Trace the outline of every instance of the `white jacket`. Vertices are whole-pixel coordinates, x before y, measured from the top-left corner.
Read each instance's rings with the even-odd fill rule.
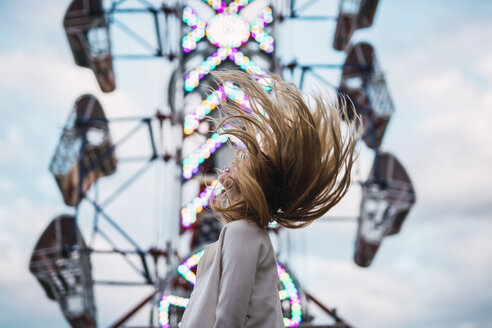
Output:
[[[197,268],[197,280],[181,322],[181,328],[283,328],[284,326],[278,287],[279,282],[274,251],[267,231],[258,227],[255,223],[245,220],[238,220],[228,223],[223,227],[218,241],[207,246]]]

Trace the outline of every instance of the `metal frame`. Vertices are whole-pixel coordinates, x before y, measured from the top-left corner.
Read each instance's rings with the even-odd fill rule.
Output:
[[[170,119],[170,117],[163,116],[158,112],[155,116],[149,117],[140,117],[117,119],[108,119],[108,123],[126,121],[136,121],[137,124],[125,135],[113,145],[112,150],[114,150],[130,138],[143,127],[147,127],[152,152],[148,157],[140,158],[120,158],[119,162],[132,161],[140,161],[144,162],[143,166],[139,169],[117,188],[105,199],[101,201],[93,199],[86,194],[84,195],[82,189],[82,182],[87,173],[91,171],[91,168],[86,168],[81,155],[79,162],[79,173],[78,196],[80,201],[75,207],[75,213],[74,215],[76,222],[78,217],[80,204],[84,200],[92,206],[95,212],[93,221],[92,236],[91,241],[93,241],[96,235],[100,236],[114,248],[111,251],[94,249],[90,244],[84,251],[94,254],[105,254],[112,253],[121,255],[133,270],[137,272],[144,280],[143,282],[113,281],[94,281],[95,284],[116,285],[121,285],[125,286],[134,285],[154,285],[157,281],[151,277],[146,257],[148,255],[155,256],[160,255],[167,256],[167,252],[153,249],[149,250],[143,250],[125,230],[119,226],[117,222],[105,212],[105,207],[113,201],[144,173],[156,160],[170,161],[173,157],[168,154],[158,154],[154,139],[154,133],[152,125],[152,121]],[[99,226],[100,218],[104,219],[114,230],[134,247],[133,249],[121,250],[112,240],[107,233],[102,230]],[[128,259],[128,255],[135,255],[139,257],[141,265],[141,269]],[[84,146],[86,142],[85,133],[83,135],[83,145],[81,148],[81,154],[84,150]],[[102,160],[106,154],[102,154],[92,166],[97,165],[97,162]]]
[[[143,6],[140,8],[122,8],[122,5],[129,0],[111,0],[111,4],[106,12],[108,19],[110,29],[113,25],[118,28],[129,37],[138,43],[150,53],[144,54],[117,54],[112,56],[116,59],[143,59],[147,58],[160,57],[172,60],[176,57],[176,54],[166,49],[162,39],[160,20],[161,16],[165,23],[169,15],[177,15],[176,9],[168,6],[164,3],[161,7],[156,7],[147,1],[143,0],[135,0]],[[154,25],[154,38],[156,46],[149,43],[147,39],[130,28],[117,18],[118,15],[125,14],[150,14]]]

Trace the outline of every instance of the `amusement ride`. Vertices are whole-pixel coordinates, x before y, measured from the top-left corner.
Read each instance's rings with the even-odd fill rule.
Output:
[[[128,304],[112,322],[111,327],[178,327],[195,282],[196,269],[206,245],[217,240],[222,226],[208,206],[216,185],[216,168],[224,168],[232,157],[228,144],[239,143],[225,131],[215,131],[213,118],[218,118],[217,106],[226,99],[248,107],[248,96],[230,81],[218,86],[211,73],[218,69],[238,69],[261,77],[269,72],[278,74],[304,88],[308,76],[332,89],[336,94],[348,96],[363,119],[364,130],[361,142],[375,153],[372,168],[364,181],[351,187],[362,189],[353,260],[360,267],[369,267],[384,237],[398,233],[416,199],[412,181],[395,155],[380,149],[394,107],[383,71],[369,42],[351,42],[353,33],[372,26],[379,0],[338,0],[338,15],[306,15],[306,11],[321,0],[72,0],[65,12],[63,25],[76,65],[91,69],[102,92],[111,93],[117,88],[118,74],[113,61],[162,60],[167,67],[165,96],[166,105],[148,116],[108,117],[102,104],[93,94],[82,94],[70,111],[49,167],[70,213],[56,216],[39,237],[31,257],[29,268],[51,300],[58,302],[62,313],[73,328],[100,326],[97,312],[107,312],[98,302],[97,286],[104,285],[123,290],[137,286],[146,286],[150,292],[143,298]],[[279,293],[286,327],[351,327],[350,323],[303,288],[295,273],[297,268],[279,260],[277,264]],[[295,45],[296,39],[281,37],[285,25],[308,21],[334,25],[332,48],[346,59],[340,63],[305,64],[298,58],[286,62],[279,48]],[[117,273],[104,280],[98,273],[98,256],[119,257],[135,279],[123,281]],[[134,199],[124,196],[153,166],[157,175],[151,179],[161,192],[152,191],[153,186],[145,185]],[[132,53],[113,53],[116,30],[142,48]],[[283,228],[272,224],[268,231],[275,242],[277,253],[285,252],[289,242],[282,241]],[[325,325],[314,324],[310,309],[316,305],[332,319]],[[152,27],[140,30],[125,23],[134,15],[145,17]],[[159,206],[154,212],[144,211],[142,199],[157,199]],[[340,71],[336,82],[324,77],[322,70]],[[129,128],[116,137],[111,131],[119,124]],[[129,210],[115,210],[120,199]],[[143,233],[154,236],[146,240],[134,236]]]

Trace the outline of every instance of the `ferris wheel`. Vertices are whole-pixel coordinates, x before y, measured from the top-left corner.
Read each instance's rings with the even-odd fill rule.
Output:
[[[62,312],[72,327],[98,327],[97,312],[101,311],[94,290],[99,284],[123,287],[138,285],[148,286],[150,291],[141,301],[128,304],[112,322],[111,327],[127,327],[136,313],[147,310],[145,327],[178,327],[195,282],[196,268],[204,251],[203,247],[217,239],[221,229],[220,223],[207,207],[216,185],[216,169],[224,167],[233,156],[226,144],[238,142],[225,131],[214,132],[213,118],[218,116],[216,108],[225,99],[248,106],[247,95],[230,81],[218,86],[212,71],[223,68],[239,69],[262,77],[268,72],[292,77],[302,90],[309,74],[340,94],[349,96],[364,125],[363,141],[375,154],[371,172],[363,183],[354,259],[356,264],[363,267],[370,265],[384,237],[398,233],[416,198],[412,183],[404,168],[394,155],[380,150],[386,128],[395,110],[384,75],[373,48],[368,42],[351,43],[351,37],[357,30],[371,26],[378,6],[378,0],[339,0],[337,16],[310,16],[302,14],[319,0],[171,0],[165,1],[135,0],[72,0],[66,12],[63,24],[76,64],[91,69],[101,90],[108,94],[117,88],[118,75],[114,68],[114,60],[142,60],[159,57],[168,67],[166,98],[168,105],[149,116],[107,117],[101,103],[94,95],[84,94],[76,100],[64,127],[49,168],[67,206],[74,208],[72,213],[56,216],[41,235],[32,254],[30,268],[49,298],[59,303]],[[277,46],[284,41],[279,36],[285,22],[298,20],[335,21],[333,48],[346,54],[344,62],[310,65],[297,60],[285,62]],[[351,327],[335,310],[325,306],[302,286],[289,263],[277,262],[279,293],[286,327]],[[165,209],[152,224],[142,211],[129,227],[123,224],[132,211],[111,215],[110,207],[152,168],[158,166],[161,173],[158,183],[167,189],[159,204]],[[113,278],[103,280],[95,274],[94,259],[102,254],[122,258],[135,278],[132,282]],[[113,53],[115,30],[142,46],[133,53]],[[314,325],[309,307],[317,305],[332,318],[333,325]],[[152,28],[140,30],[125,24],[124,16],[143,15],[150,20]],[[136,136],[147,143],[143,154],[135,157],[134,148],[121,157],[119,151]],[[329,82],[320,72],[325,69],[340,70],[339,83]],[[149,228],[154,231],[154,240],[144,243],[134,236]],[[126,124],[127,130],[116,138],[111,131],[119,124]],[[151,188],[143,188],[138,200],[153,198]],[[270,229],[272,239],[281,234],[282,229],[273,225]],[[134,199],[132,209],[148,206]],[[89,235],[81,230],[81,225],[90,226]],[[117,183],[104,183],[118,175]],[[123,168],[130,162],[132,169]]]

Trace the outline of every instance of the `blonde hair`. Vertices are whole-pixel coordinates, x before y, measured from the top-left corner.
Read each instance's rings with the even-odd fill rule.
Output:
[[[262,76],[261,81],[268,81],[269,92],[253,76],[237,70],[219,71],[214,74],[220,84],[230,81],[246,94],[251,105],[247,110],[237,102],[227,99],[218,107],[222,117],[217,129],[223,128],[224,132],[239,139],[245,149],[237,148],[233,161],[235,176],[232,181],[242,197],[238,200],[232,201],[228,190],[211,202],[211,207],[227,221],[246,219],[256,222],[262,229],[274,220],[283,227],[294,228],[304,227],[320,217],[341,200],[347,191],[351,180],[351,169],[355,160],[353,155],[355,146],[360,137],[361,127],[355,128],[362,122],[357,115],[348,126],[346,137],[342,137],[341,122],[342,117],[348,122],[347,103],[343,97],[340,104],[328,102],[319,95],[313,97],[315,110],[310,110],[300,91],[294,84],[285,82],[279,77],[274,75]],[[353,104],[350,108],[356,116]]]

